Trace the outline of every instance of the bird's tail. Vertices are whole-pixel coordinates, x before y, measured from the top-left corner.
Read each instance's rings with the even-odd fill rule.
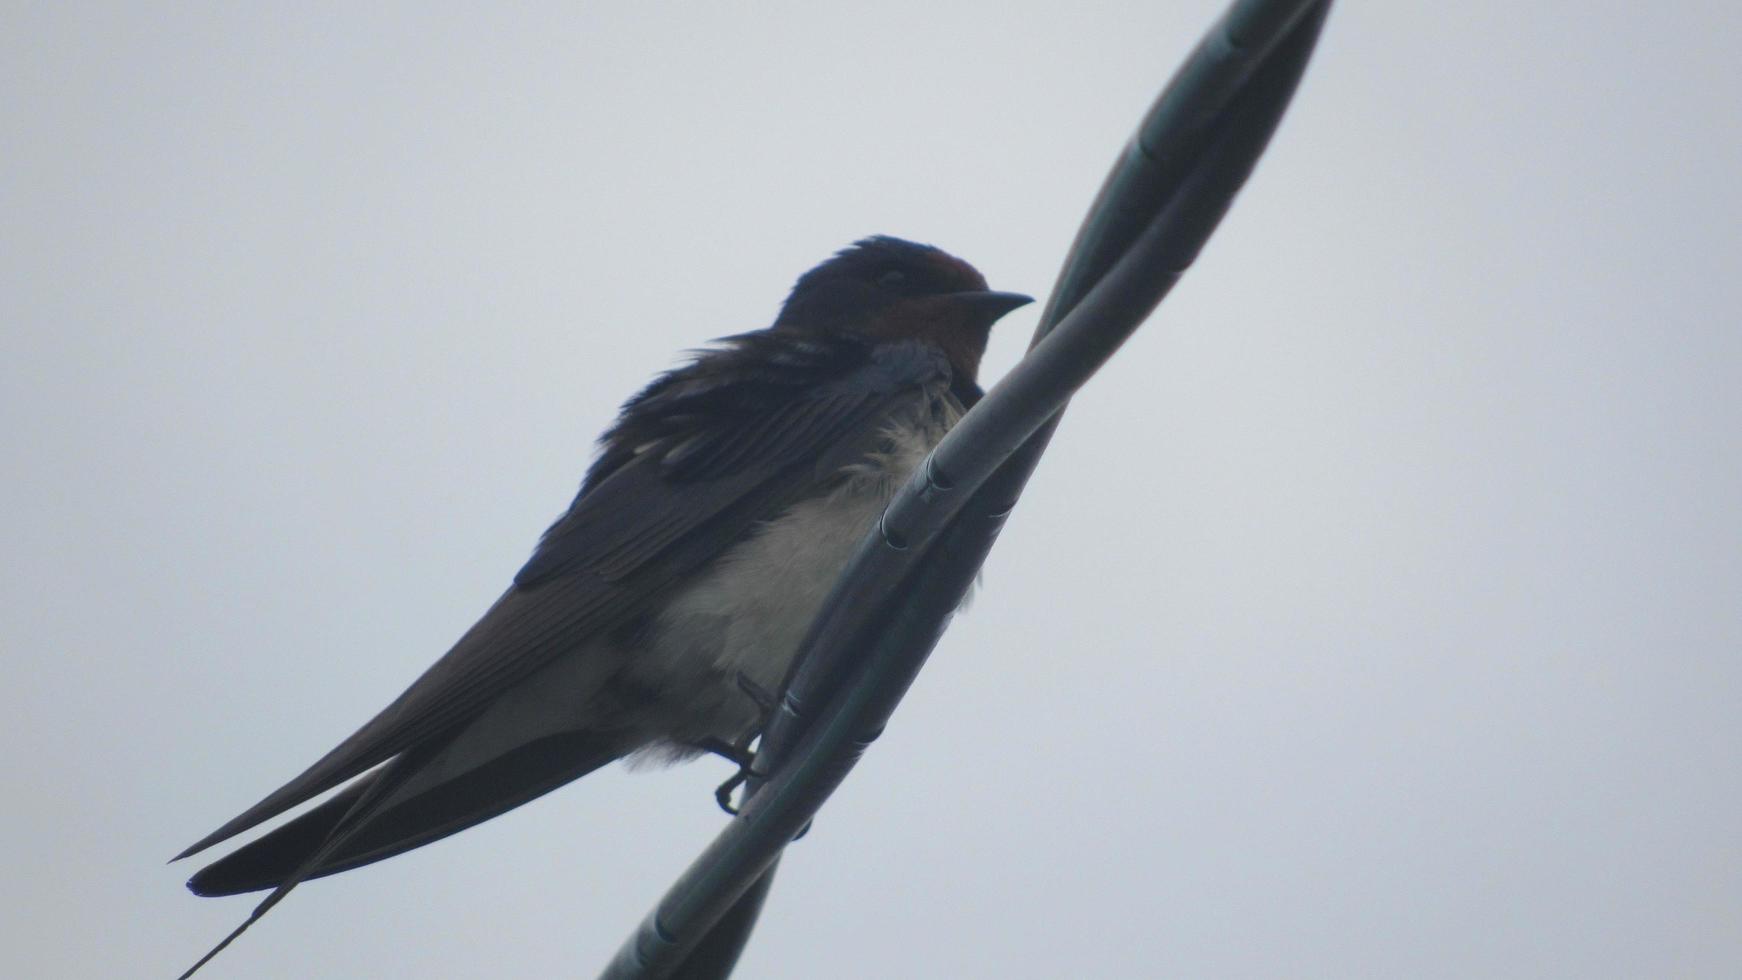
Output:
[[[197,872],[187,883],[191,891],[204,897],[274,889],[241,925],[178,978],[186,980],[221,951],[302,881],[359,867],[429,843],[510,810],[620,757],[629,749],[620,738],[603,733],[578,731],[546,735],[474,766],[458,768],[443,764],[465,740],[460,732],[406,752],[352,783],[328,801]]]

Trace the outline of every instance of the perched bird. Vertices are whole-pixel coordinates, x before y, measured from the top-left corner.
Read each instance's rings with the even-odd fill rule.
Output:
[[[854,243],[799,278],[771,327],[724,338],[627,401],[569,508],[547,531],[506,592],[460,640],[391,704],[307,770],[177,856],[191,856],[349,781],[329,800],[197,872],[187,886],[205,897],[275,889],[248,921],[189,971],[189,975],[300,882],[382,860],[495,816],[632,753],[680,760],[719,745],[744,744],[766,713],[757,692],[777,690],[808,626],[841,569],[897,487],[980,393],[976,375],[992,323],[1031,298],[992,290],[972,266],[936,248],[881,235]]]

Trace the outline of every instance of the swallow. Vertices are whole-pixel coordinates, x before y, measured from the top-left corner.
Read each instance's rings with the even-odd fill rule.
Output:
[[[719,339],[633,396],[600,440],[597,454],[569,508],[548,528],[510,586],[456,644],[382,711],[309,768],[176,856],[190,857],[342,785],[329,799],[193,874],[187,887],[201,897],[272,890],[247,921],[183,975],[188,977],[302,881],[354,869],[455,834],[626,756],[674,763],[726,745],[746,747],[765,717],[766,693],[777,689],[829,589],[896,489],[981,394],[976,378],[992,324],[1032,298],[993,290],[971,265],[933,246],[878,235],[854,243],[798,278],[770,327]]]

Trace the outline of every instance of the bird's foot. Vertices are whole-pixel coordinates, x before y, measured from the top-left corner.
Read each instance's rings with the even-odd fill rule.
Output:
[[[739,768],[731,777],[719,785],[715,791],[716,802],[725,813],[736,816],[739,808],[732,802],[733,793],[753,775],[759,775],[752,770],[756,755],[748,746],[761,734],[758,730],[750,733],[737,742],[730,742],[714,737],[705,738],[695,743],[698,748],[726,759],[736,764]]]
[[[746,767],[740,769],[727,780],[721,783],[715,790],[715,798],[718,805],[727,815],[736,816],[739,812],[739,808],[733,801],[733,793],[746,782],[749,776],[749,771]]]
[[[723,811],[736,816],[739,808],[732,801],[733,794],[754,775],[761,775],[752,769],[756,753],[749,748],[759,737],[777,702],[776,697],[745,673],[739,672],[734,676],[737,688],[754,703],[762,720],[756,726],[734,743],[712,736],[696,741],[696,747],[726,759],[738,765],[738,772],[715,789],[715,799]]]
[[[757,754],[748,748],[749,744],[761,735],[759,729],[748,734],[738,744],[714,737],[708,737],[695,742],[696,747],[734,762],[739,768],[730,778],[720,784],[715,791],[715,799],[720,808],[729,815],[738,816],[739,808],[732,800],[733,793],[746,783],[750,777],[764,775],[752,769]],[[795,841],[801,839],[809,833],[813,822],[807,821],[794,837]]]

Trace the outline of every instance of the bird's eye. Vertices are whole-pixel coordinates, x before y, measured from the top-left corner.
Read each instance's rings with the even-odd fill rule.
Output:
[[[899,287],[905,284],[908,278],[905,271],[893,268],[885,270],[878,275],[877,282],[879,286],[889,288]]]

